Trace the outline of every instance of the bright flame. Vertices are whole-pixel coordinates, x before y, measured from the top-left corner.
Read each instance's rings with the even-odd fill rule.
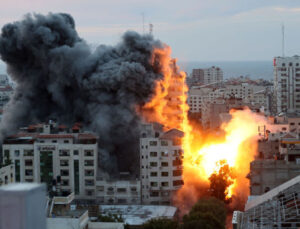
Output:
[[[215,136],[201,132],[198,127],[189,123],[188,116],[187,93],[188,89],[185,83],[186,74],[180,71],[176,65],[176,61],[170,58],[171,49],[166,45],[163,49],[154,49],[152,62],[159,62],[161,66],[161,73],[164,77],[160,80],[156,82],[155,90],[155,94],[151,100],[143,107],[138,110],[147,121],[152,122],[158,122],[164,125],[166,129],[176,128],[184,132],[184,137],[182,140],[182,146],[184,150],[183,171],[184,186],[179,191],[175,199],[177,203],[182,206],[188,202],[196,202],[198,197],[203,190],[202,187],[208,187],[210,176],[219,170],[217,165],[221,161],[225,161],[234,172],[234,178],[227,178],[232,180],[231,185],[226,189],[227,199],[235,195],[245,199],[249,192],[248,183],[246,177],[249,172],[249,164],[254,158],[256,152],[258,129],[258,125],[266,125],[266,120],[262,117],[252,112],[248,109],[229,112],[232,117],[228,123],[224,123],[221,128],[224,134],[221,136]]]

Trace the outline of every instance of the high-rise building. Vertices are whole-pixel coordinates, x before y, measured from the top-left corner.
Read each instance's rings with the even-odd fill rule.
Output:
[[[211,66],[213,67],[202,69],[193,69],[192,72],[189,82],[190,86],[202,84],[210,84],[219,82],[223,81],[223,72],[220,67]]]
[[[300,112],[300,56],[295,56],[291,57],[275,57],[273,62],[274,68],[274,94],[277,112]]]
[[[142,204],[159,204],[166,205],[170,204],[173,196],[178,189],[183,185],[182,174],[183,169],[182,162],[183,152],[181,146],[181,139],[184,133],[176,129],[172,129],[165,132],[156,128],[150,124],[144,126],[144,130],[142,132],[140,140],[140,176],[142,187]]]

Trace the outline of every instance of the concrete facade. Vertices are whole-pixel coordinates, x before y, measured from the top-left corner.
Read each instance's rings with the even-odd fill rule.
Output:
[[[64,132],[56,133],[51,133],[49,124],[42,125],[42,132],[21,132],[14,136],[9,137],[4,140],[3,147],[3,161],[9,158],[15,166],[15,182],[29,182],[46,183],[48,187],[48,191],[56,191],[64,193],[74,192],[78,198],[94,198],[95,194],[96,171],[97,171],[98,146],[96,136],[91,133],[68,133]]]
[[[106,180],[102,179],[104,180],[97,180],[96,183],[96,196],[98,203],[103,204],[141,204],[141,182],[138,180],[120,180],[114,181],[110,180]]]
[[[0,229],[46,229],[46,208],[45,210],[46,202],[46,188],[44,185],[36,184],[30,184],[12,184],[0,187]]]
[[[181,131],[174,129],[164,132],[155,132],[151,125],[148,125],[148,130],[144,131],[140,140],[140,176],[142,188],[142,204],[156,204],[169,205],[175,192],[183,185],[182,174],[183,169],[182,164],[183,151],[181,147],[181,139],[184,135]]]
[[[276,100],[276,107],[278,113],[283,112],[289,112],[300,111],[300,56],[295,56],[291,57],[274,57],[274,93]]]

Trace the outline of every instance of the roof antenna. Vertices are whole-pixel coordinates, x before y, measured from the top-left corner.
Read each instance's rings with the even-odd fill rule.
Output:
[[[149,34],[152,35],[153,35],[153,27],[154,27],[152,23],[150,23],[149,26]]]
[[[285,46],[284,48],[285,42],[285,27],[283,22],[282,25],[282,57],[286,56],[285,55]]]
[[[144,23],[144,20],[145,16],[144,15],[144,11],[142,14],[142,21],[143,31],[143,35],[145,31]]]

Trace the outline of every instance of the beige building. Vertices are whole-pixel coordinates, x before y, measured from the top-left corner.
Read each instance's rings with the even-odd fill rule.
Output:
[[[164,132],[150,124],[144,126],[144,130],[142,131],[140,141],[140,176],[142,188],[142,204],[157,204],[166,205],[170,204],[174,193],[183,185],[182,174],[183,169],[182,164],[183,151],[181,147],[181,139],[184,133],[176,129],[172,129],[168,131]]]

